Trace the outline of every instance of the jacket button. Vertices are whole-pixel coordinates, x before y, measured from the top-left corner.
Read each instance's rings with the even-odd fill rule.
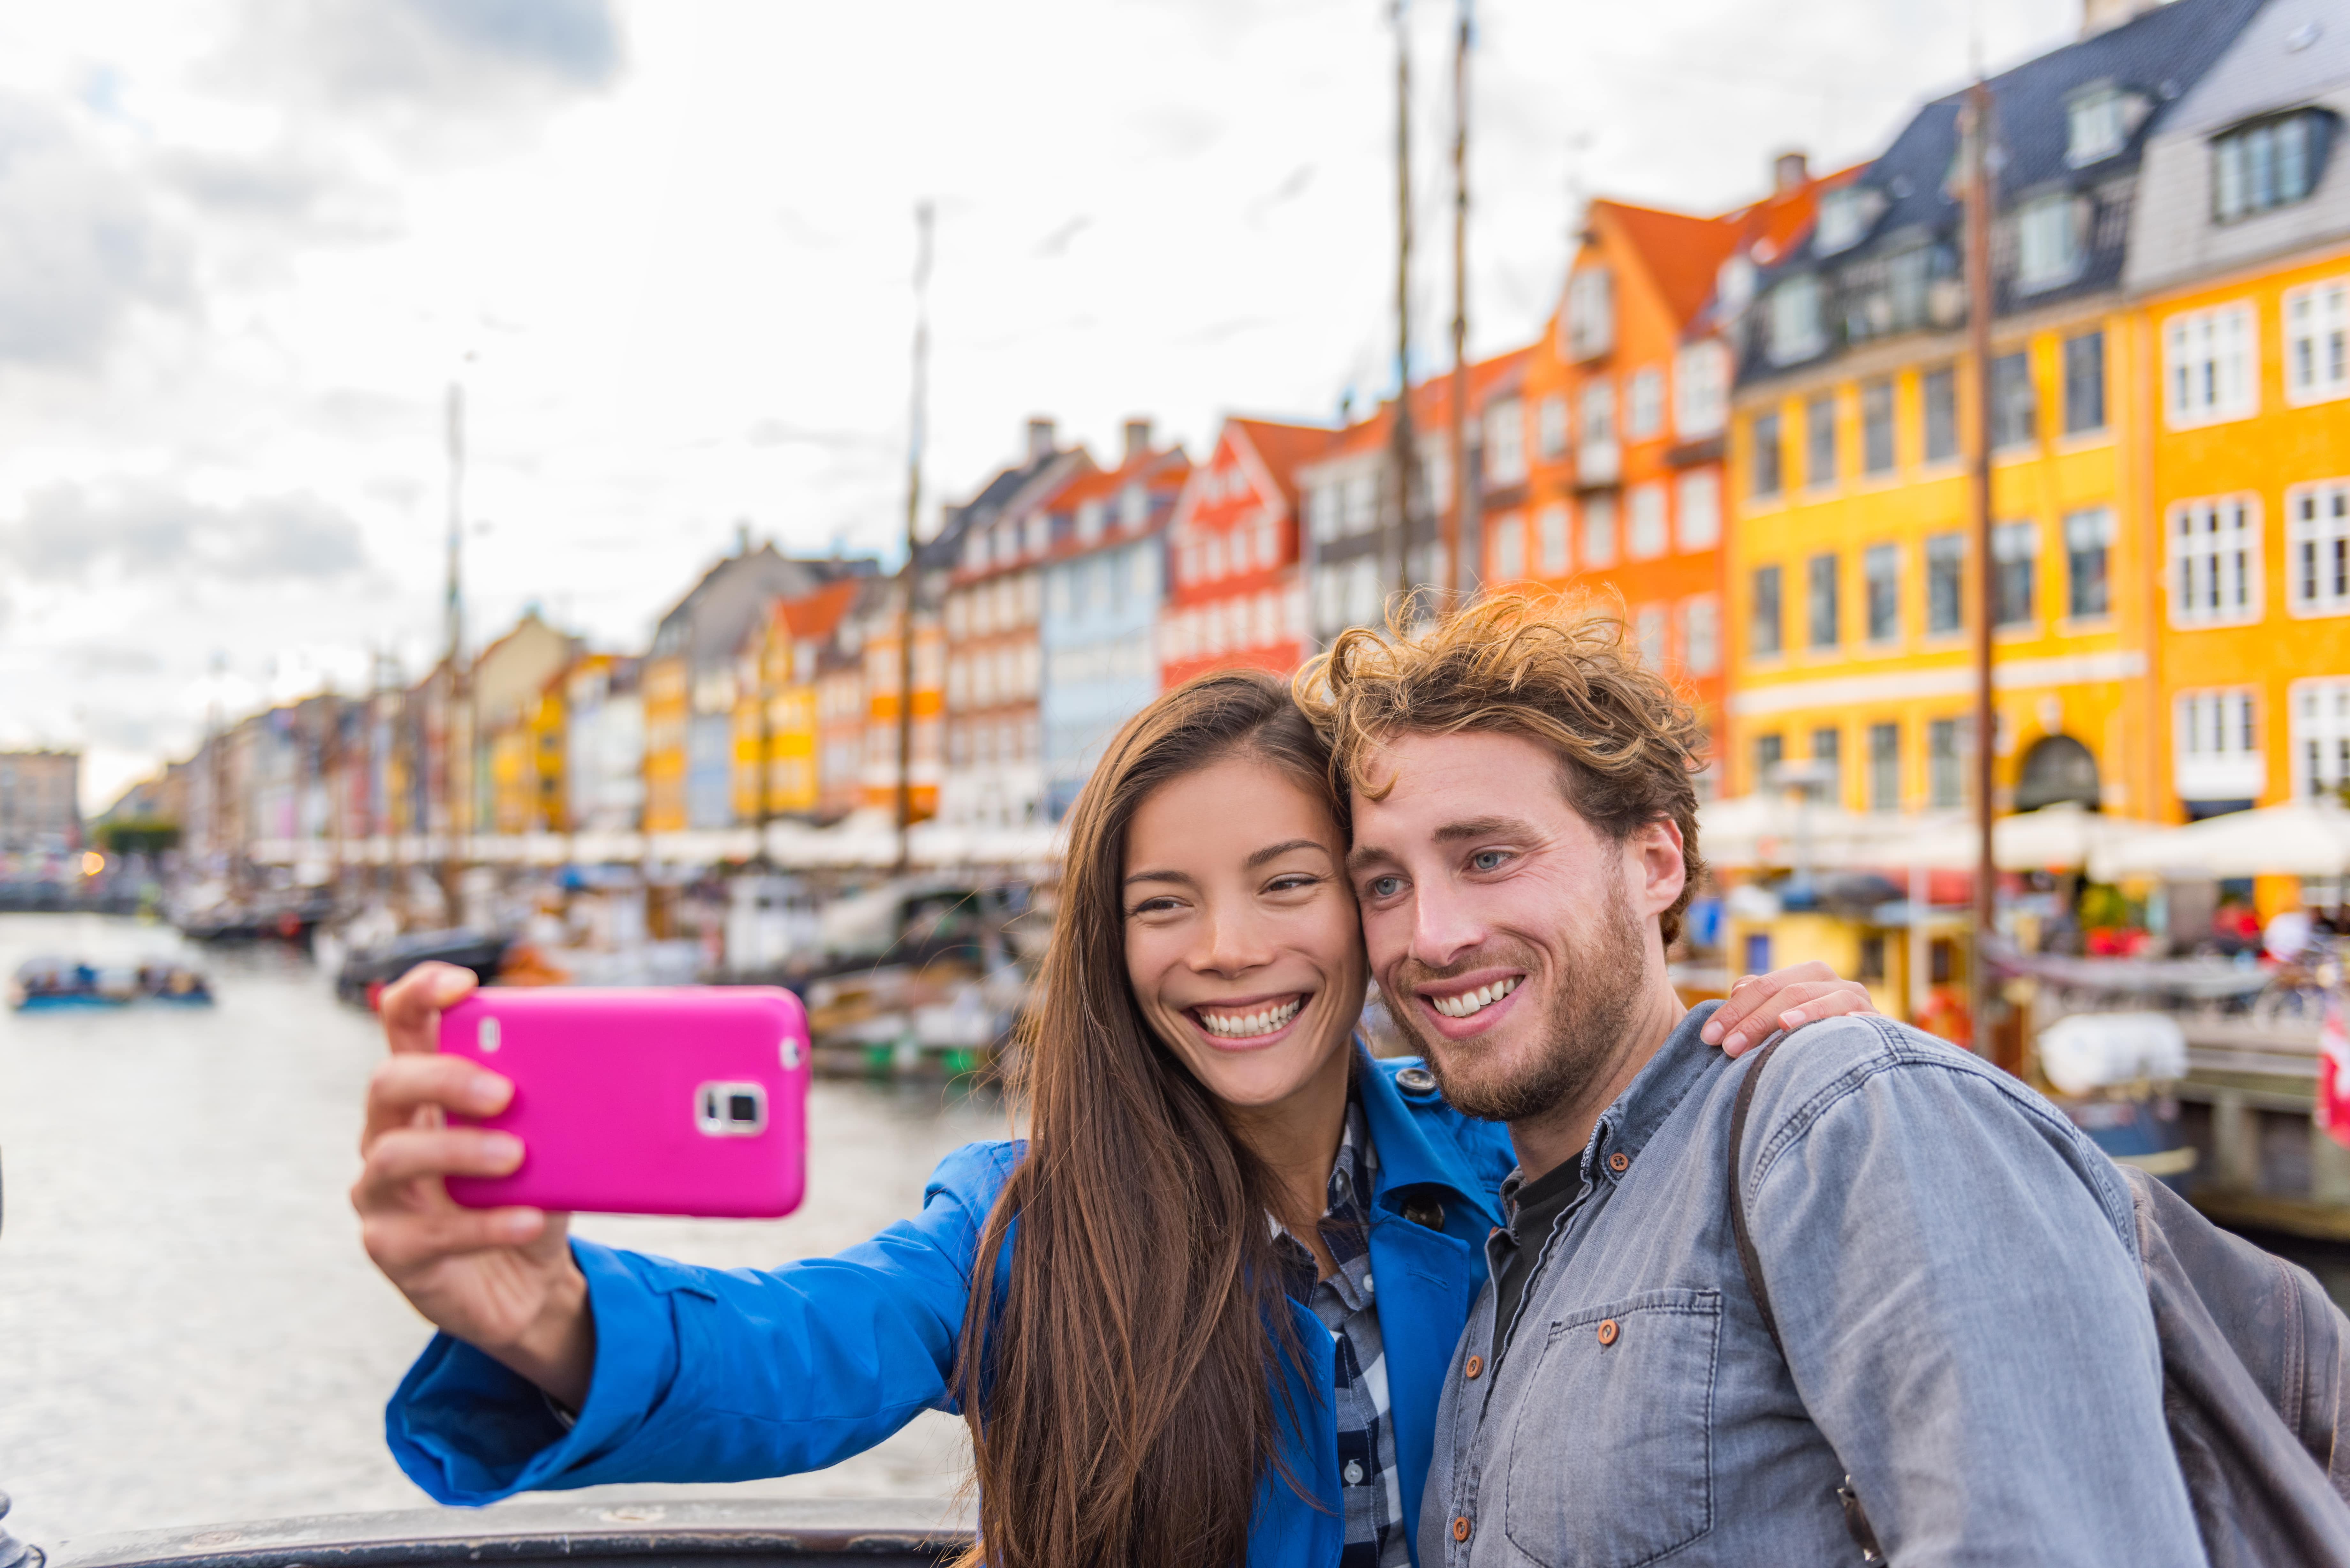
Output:
[[[1619,1176],[1627,1170],[1631,1161],[1630,1156],[1619,1150],[1610,1155],[1607,1162],[1610,1170]]]
[[[1394,1082],[1399,1090],[1409,1095],[1425,1095],[1436,1092],[1437,1083],[1434,1075],[1429,1069],[1419,1066],[1411,1066],[1398,1071]]]
[[[1401,1211],[1406,1220],[1419,1226],[1432,1230],[1441,1230],[1445,1212],[1440,1201],[1423,1196],[1416,1196],[1404,1201]]]
[[[1483,1367],[1483,1362],[1482,1356],[1472,1355],[1466,1359],[1463,1370],[1466,1379],[1474,1380],[1481,1376]]]
[[[1471,1520],[1466,1516],[1457,1516],[1452,1522],[1451,1532],[1456,1542],[1467,1541],[1471,1532]]]
[[[1596,1332],[1597,1342],[1603,1346],[1612,1345],[1617,1340],[1620,1332],[1618,1324],[1613,1319],[1603,1320],[1598,1325]]]

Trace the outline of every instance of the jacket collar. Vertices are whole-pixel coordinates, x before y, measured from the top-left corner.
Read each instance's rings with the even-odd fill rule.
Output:
[[[1356,1038],[1357,1091],[1377,1159],[1373,1180],[1375,1210],[1390,1210],[1394,1195],[1413,1188],[1435,1188],[1451,1195],[1445,1202],[1466,1201],[1492,1225],[1501,1223],[1489,1187],[1467,1164],[1451,1138],[1432,1138],[1421,1125],[1422,1116],[1397,1085],[1394,1074],[1371,1056],[1360,1036]]]

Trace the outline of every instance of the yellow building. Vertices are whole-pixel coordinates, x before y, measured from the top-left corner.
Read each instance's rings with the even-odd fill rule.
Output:
[[[687,766],[686,741],[689,714],[688,669],[682,655],[647,658],[643,666],[641,688],[644,731],[644,829],[648,832],[681,832],[687,825],[686,779]]]
[[[533,707],[529,718],[534,792],[529,824],[531,831],[567,832],[572,829],[567,805],[567,782],[565,763],[567,752],[567,711],[566,697],[573,664],[549,679]]]
[[[846,577],[797,599],[779,600],[748,637],[743,656],[735,719],[735,810],[746,821],[762,815],[756,792],[763,773],[767,792],[764,815],[815,818],[820,815],[818,676],[824,648],[872,580]]]
[[[2147,445],[2157,351],[2126,276],[2147,152],[2255,11],[2220,0],[2182,0],[2106,27],[1993,79],[2002,202],[1991,237],[1995,300],[1987,432],[1965,344],[1958,103],[1927,105],[1861,178],[1823,198],[1813,230],[1780,254],[1733,256],[1718,287],[1742,352],[1731,455],[1733,525],[1728,552],[1731,738],[1727,794],[1750,790],[1777,764],[1799,763],[1847,808],[1887,811],[1961,807],[1972,796],[1972,631],[1987,607],[1993,624],[1994,803],[2006,811],[2070,800],[2134,817],[2167,815],[2173,803],[2163,692],[2161,479]],[[1980,601],[1968,458],[1986,438],[1991,452],[1991,603]]]

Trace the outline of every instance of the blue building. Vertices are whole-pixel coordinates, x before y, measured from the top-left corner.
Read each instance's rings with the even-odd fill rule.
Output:
[[[1159,661],[1152,639],[1166,581],[1165,531],[1191,465],[1180,447],[1152,450],[1149,421],[1137,420],[1126,425],[1123,460],[1117,469],[1080,476],[1055,499],[1053,550],[1045,567],[1039,637],[1043,667],[1040,712],[1048,812],[1056,821],[1066,812],[1116,730],[1159,691]]]

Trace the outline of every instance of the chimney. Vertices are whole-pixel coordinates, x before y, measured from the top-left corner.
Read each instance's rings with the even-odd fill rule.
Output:
[[[2154,0],[2084,0],[2083,17],[2080,36],[2085,39],[2100,34],[2130,21],[2154,8]]]
[[[1787,151],[1776,154],[1773,161],[1773,185],[1774,194],[1783,194],[1802,186],[1809,178],[1806,154],[1801,151]]]
[[[1050,456],[1056,449],[1055,420],[1048,417],[1036,416],[1028,419],[1026,450],[1028,461],[1033,462]]]
[[[1124,422],[1123,463],[1129,464],[1147,454],[1150,448],[1152,422],[1149,418],[1130,418]]]

